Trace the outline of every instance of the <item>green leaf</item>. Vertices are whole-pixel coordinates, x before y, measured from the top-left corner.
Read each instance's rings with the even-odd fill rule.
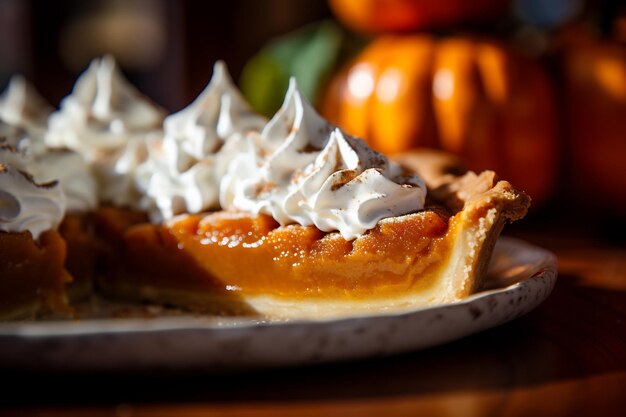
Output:
[[[335,69],[339,61],[345,36],[337,25],[330,21],[326,21],[307,26],[268,43],[259,53],[252,57],[244,67],[240,81],[240,86],[245,96],[255,110],[269,117],[275,113],[281,105],[291,76],[295,77],[299,88],[305,97],[314,103],[329,77]]]
[[[277,61],[268,54],[264,52],[263,51],[251,58],[245,66],[240,79],[240,86],[244,95],[254,110],[269,117],[279,108],[285,91],[288,85],[288,77]]]

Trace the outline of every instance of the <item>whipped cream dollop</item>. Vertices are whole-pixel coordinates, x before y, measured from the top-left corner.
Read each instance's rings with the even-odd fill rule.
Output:
[[[223,62],[216,62],[211,80],[205,89],[188,107],[166,118],[164,122],[165,135],[162,141],[154,140],[149,145],[149,159],[140,169],[140,182],[152,203],[151,218],[155,221],[167,219],[181,213],[198,213],[218,206],[220,181],[226,170],[231,159],[238,151],[237,145],[243,137],[252,132],[260,132],[267,120],[252,111],[234,84]]]
[[[26,131],[14,125],[7,123],[0,117],[0,147],[10,147],[19,150],[23,153],[29,153],[30,151],[31,141]]]
[[[45,184],[57,181],[66,201],[65,206],[69,212],[82,212],[95,208],[97,204],[96,184],[88,167],[81,156],[67,149],[49,150],[42,141],[51,107],[23,77],[15,76],[11,80],[7,89],[0,98],[0,163],[26,173],[38,184]]]
[[[33,162],[30,171],[36,181],[45,183],[54,181],[58,182],[65,197],[66,205],[66,211],[70,213],[82,213],[90,211],[98,207],[98,198],[97,185],[96,181],[84,159],[81,155],[68,149],[50,149],[45,153],[36,157]]]
[[[47,183],[58,182],[64,196],[66,211],[71,212],[84,212],[96,208],[98,204],[97,197],[97,186],[95,180],[82,156],[68,149],[51,149],[35,153],[31,151],[27,133],[18,128],[14,128],[13,135],[5,136],[3,141],[0,133],[0,164],[7,165],[26,173],[37,183]],[[0,120],[0,132],[3,124]]]
[[[15,232],[29,231],[35,239],[38,239],[41,233],[47,230],[54,229],[59,225],[63,218],[65,211],[65,197],[58,182],[39,184],[30,175],[10,165],[0,163],[0,231]]]
[[[47,119],[52,111],[52,107],[23,76],[17,75],[12,77],[6,89],[0,96],[0,119],[5,126],[7,125],[14,129],[20,129],[23,133],[19,146],[28,148],[28,152],[35,154],[45,152],[44,136],[47,126]],[[0,126],[0,143],[1,145],[3,135],[2,131],[6,131],[6,127]],[[11,133],[14,137],[16,133]]]
[[[47,125],[47,120],[53,108],[36,90],[23,76],[16,75],[11,78],[7,87],[0,97],[0,118],[10,124],[26,130],[31,134],[38,134],[43,135]]]
[[[164,112],[145,97],[123,77],[112,57],[106,56],[92,61],[89,67],[78,79],[71,95],[63,100],[59,111],[52,114],[49,119],[49,128],[44,140],[48,146],[69,148],[81,154],[92,167],[99,184],[100,199],[121,206],[137,207],[140,203],[141,195],[136,185],[136,168],[145,161],[147,155],[146,142],[151,138],[160,136]]]
[[[271,215],[282,225],[293,223],[313,225],[323,231],[339,231],[345,239],[353,239],[371,229],[383,218],[398,216],[423,209],[426,195],[426,186],[418,176],[403,172],[401,167],[367,146],[362,140],[348,136],[322,119],[301,95],[292,79],[283,105],[257,138],[253,135],[246,137],[247,146],[230,164],[222,183],[220,197],[221,207]]]

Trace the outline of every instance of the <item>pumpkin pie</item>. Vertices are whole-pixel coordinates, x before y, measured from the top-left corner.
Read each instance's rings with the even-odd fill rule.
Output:
[[[101,213],[100,224],[115,244],[119,261],[100,277],[99,288],[107,295],[117,298],[165,303],[201,312],[259,315],[282,318],[318,318],[400,311],[429,305],[456,301],[479,290],[491,252],[504,223],[524,217],[530,199],[505,181],[498,181],[493,172],[458,174],[444,157],[426,164],[420,153],[399,156],[401,165],[370,149],[365,143],[332,126],[316,114],[292,83],[282,108],[262,129],[226,138],[222,147],[237,149],[218,185],[220,210],[212,212],[184,213],[158,223],[119,221],[119,213]]]
[[[516,220],[525,213],[527,201],[506,182],[495,182],[493,173],[487,172],[480,175],[470,174],[445,184],[439,193],[463,208],[455,212],[435,203],[420,212],[384,219],[366,233],[352,240],[346,240],[337,232],[323,232],[313,226],[290,225],[282,226],[266,214],[252,215],[244,212],[222,211],[206,215],[183,216],[166,225],[138,224],[122,232],[122,271],[104,277],[100,287],[111,296],[135,300],[146,300],[189,308],[196,311],[218,313],[252,313],[278,317],[317,317],[393,311],[460,300],[481,288],[483,275],[498,234],[506,221]],[[467,193],[475,188],[476,194]]]
[[[51,118],[42,138],[21,144],[20,127],[11,126],[13,138],[0,148],[0,316],[10,317],[50,310],[69,313],[66,284],[74,277],[95,283],[97,293],[115,299],[161,303],[204,313],[251,315],[289,319],[335,317],[399,311],[459,300],[479,290],[491,252],[504,223],[524,217],[530,198],[489,171],[478,174],[465,171],[446,156],[413,152],[390,159],[320,117],[291,82],[281,110],[269,121],[253,113],[235,88],[222,63],[216,65],[213,78],[203,93],[184,110],[167,117],[124,79],[111,58],[95,60]]]
[[[64,198],[58,182],[43,184],[35,183],[31,176],[4,163],[0,164],[0,319],[6,319],[33,316],[41,311],[53,311],[67,313],[71,311],[67,303],[65,285],[73,280],[65,268],[66,247],[65,242],[54,229],[61,221],[64,209]]]
[[[49,149],[43,139],[50,107],[22,77],[14,77],[0,99],[0,165],[2,169],[2,185],[0,189],[0,231],[3,249],[0,264],[3,285],[0,302],[6,307],[0,315],[4,317],[34,315],[42,311],[54,311],[69,314],[66,290],[76,299],[89,294],[95,274],[95,253],[88,231],[88,213],[97,206],[96,184],[82,156],[66,149]]]

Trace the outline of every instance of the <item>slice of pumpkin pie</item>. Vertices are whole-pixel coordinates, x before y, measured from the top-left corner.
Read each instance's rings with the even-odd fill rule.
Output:
[[[337,317],[399,311],[459,300],[479,290],[495,242],[504,224],[525,216],[530,198],[504,181],[498,181],[493,172],[454,175],[437,172],[437,164],[420,163],[413,155],[405,155],[402,166],[321,119],[292,83],[282,108],[259,132],[247,132],[222,146],[236,147],[219,182],[220,211],[201,213],[183,213],[160,224],[129,221],[110,228],[120,245],[118,269],[101,277],[100,288],[110,296],[169,304],[203,312],[249,314],[283,318]]]

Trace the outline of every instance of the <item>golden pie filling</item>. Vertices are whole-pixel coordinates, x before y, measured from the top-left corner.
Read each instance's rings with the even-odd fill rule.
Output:
[[[17,233],[0,232],[0,294],[7,295],[0,298],[0,318],[4,319],[28,315],[35,311],[53,311],[71,314],[72,310],[67,304],[65,285],[73,280],[64,266],[66,255],[66,243],[56,231],[49,231],[42,233],[37,242],[33,239],[29,231]]]
[[[350,241],[345,240],[339,233],[325,233],[312,226],[289,225],[281,226],[270,216],[224,211],[203,215],[185,215],[164,226],[141,223],[120,232],[123,242],[121,269],[103,278],[102,286],[118,294],[143,288],[143,294],[128,294],[129,297],[157,298],[162,301],[170,295],[176,299],[182,291],[191,294],[213,294],[219,297],[249,297],[269,295],[277,300],[362,300],[383,299],[425,290],[434,285],[446,264],[455,233],[455,219],[434,209],[381,221],[376,227],[362,236]]]
[[[92,293],[92,285],[96,277],[96,263],[101,247],[93,236],[91,215],[67,214],[59,226],[58,232],[65,241],[67,254],[66,258],[65,267],[74,279],[67,289],[71,301],[79,300],[87,298]]]
[[[357,298],[390,295],[428,284],[428,270],[437,267],[441,260],[437,255],[446,244],[448,220],[434,212],[429,211],[398,218],[394,221],[381,222],[370,232],[349,242],[338,233],[325,233],[312,226],[293,225],[281,227],[270,217],[263,215],[253,217],[242,213],[219,212],[205,217],[190,216],[172,224],[169,229],[182,250],[189,254],[200,267],[220,282],[228,285],[228,289],[249,295],[268,294],[278,297],[299,298]]]

